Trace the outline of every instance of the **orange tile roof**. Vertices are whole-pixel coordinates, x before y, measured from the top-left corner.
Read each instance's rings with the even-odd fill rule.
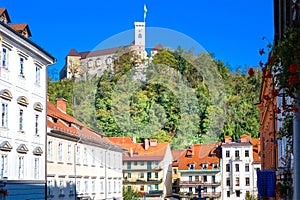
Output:
[[[27,29],[29,38],[31,35],[32,37],[31,32],[29,28],[28,24],[24,23],[22,24],[10,24],[9,26],[15,30],[20,33],[23,31],[25,30],[23,29]]]
[[[128,150],[123,153],[123,160],[161,160],[164,158],[166,151],[169,146],[168,142],[159,143],[158,142],[156,146],[150,146],[150,143],[148,150],[145,150],[144,145],[144,143],[135,143],[128,137],[112,137],[108,138],[111,142],[123,148],[127,149]],[[132,150],[133,156],[130,156],[130,152],[132,148]]]
[[[11,22],[10,18],[8,14],[8,12],[6,8],[0,8],[0,15],[2,15],[6,14],[7,22],[10,23]]]
[[[211,164],[215,163],[219,164],[217,169],[220,169],[220,167],[221,149],[216,147],[219,146],[219,142],[214,144],[195,144],[190,148],[186,149],[180,156],[179,160],[178,161],[178,169],[181,170],[188,170],[189,168],[189,164],[195,164],[194,169],[194,170],[198,170],[203,169],[201,164],[208,164],[208,170],[212,169],[212,165]]]
[[[159,51],[163,49],[163,46],[161,44],[157,44],[156,46],[151,49],[154,50],[158,50]]]
[[[52,129],[56,131],[60,131],[66,134],[68,134],[72,136],[76,136],[81,137],[87,139],[93,140],[98,142],[102,142],[106,143],[111,144],[111,143],[108,139],[103,137],[104,135],[93,130],[77,120],[73,117],[60,111],[55,105],[50,102],[47,102],[47,126]],[[51,119],[57,119],[56,123]]]

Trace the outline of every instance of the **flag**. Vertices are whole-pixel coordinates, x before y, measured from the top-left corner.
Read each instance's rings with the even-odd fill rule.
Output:
[[[147,12],[147,8],[145,4],[144,5],[144,20],[145,22]]]

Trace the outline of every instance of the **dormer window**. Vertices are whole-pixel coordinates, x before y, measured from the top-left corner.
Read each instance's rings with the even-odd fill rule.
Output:
[[[218,163],[213,163],[212,166],[215,170],[216,169],[218,168]]]
[[[195,165],[193,164],[189,164],[189,169],[192,170],[194,169]]]
[[[208,164],[204,163],[206,164],[202,164],[202,168],[205,169],[209,168],[208,167]]]

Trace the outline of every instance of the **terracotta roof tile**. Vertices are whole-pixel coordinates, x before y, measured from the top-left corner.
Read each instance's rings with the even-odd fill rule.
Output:
[[[11,22],[10,18],[8,14],[8,12],[6,8],[0,8],[0,16],[5,15],[6,15],[7,21],[9,24]]]
[[[50,102],[47,102],[47,126],[52,129],[58,131],[75,136],[79,136],[83,138],[90,139],[95,141],[107,143],[111,143],[108,139],[103,137],[104,135],[93,130],[77,120],[71,116],[60,111],[55,105]],[[53,119],[57,119],[56,123],[55,121],[54,123]]]
[[[193,148],[189,148],[183,151],[185,152],[181,154],[178,163],[178,169],[181,170],[188,170],[189,168],[189,164],[195,164],[194,169],[197,170],[203,169],[201,164],[208,164],[208,170],[213,168],[212,164],[218,164],[217,170],[221,168],[220,167],[221,149],[219,147],[218,149],[219,143],[214,143],[216,144],[196,144],[191,147]]]
[[[163,46],[161,44],[157,44],[156,46],[151,49],[154,50],[158,50],[159,51],[163,49]]]
[[[76,48],[75,50],[74,48],[70,50],[67,56],[81,56],[76,50]]]
[[[169,145],[167,142],[159,143],[158,142],[156,146],[150,146],[149,144],[149,149],[145,151],[144,144],[145,143],[135,143],[128,137],[110,137],[112,138],[108,138],[111,142],[118,145],[123,148],[127,149],[128,150],[123,153],[123,160],[162,160],[164,157],[167,149]],[[134,155],[130,156],[130,152],[132,148],[132,154]]]
[[[20,33],[23,31],[25,30],[23,29],[27,29],[29,38],[31,35],[32,37],[31,32],[29,28],[28,24],[24,23],[25,24],[10,24],[9,26],[15,30]]]

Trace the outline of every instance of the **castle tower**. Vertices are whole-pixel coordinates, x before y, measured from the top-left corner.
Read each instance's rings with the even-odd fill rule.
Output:
[[[135,27],[135,46],[139,46],[144,49],[145,49],[145,22],[136,22],[134,23]]]

